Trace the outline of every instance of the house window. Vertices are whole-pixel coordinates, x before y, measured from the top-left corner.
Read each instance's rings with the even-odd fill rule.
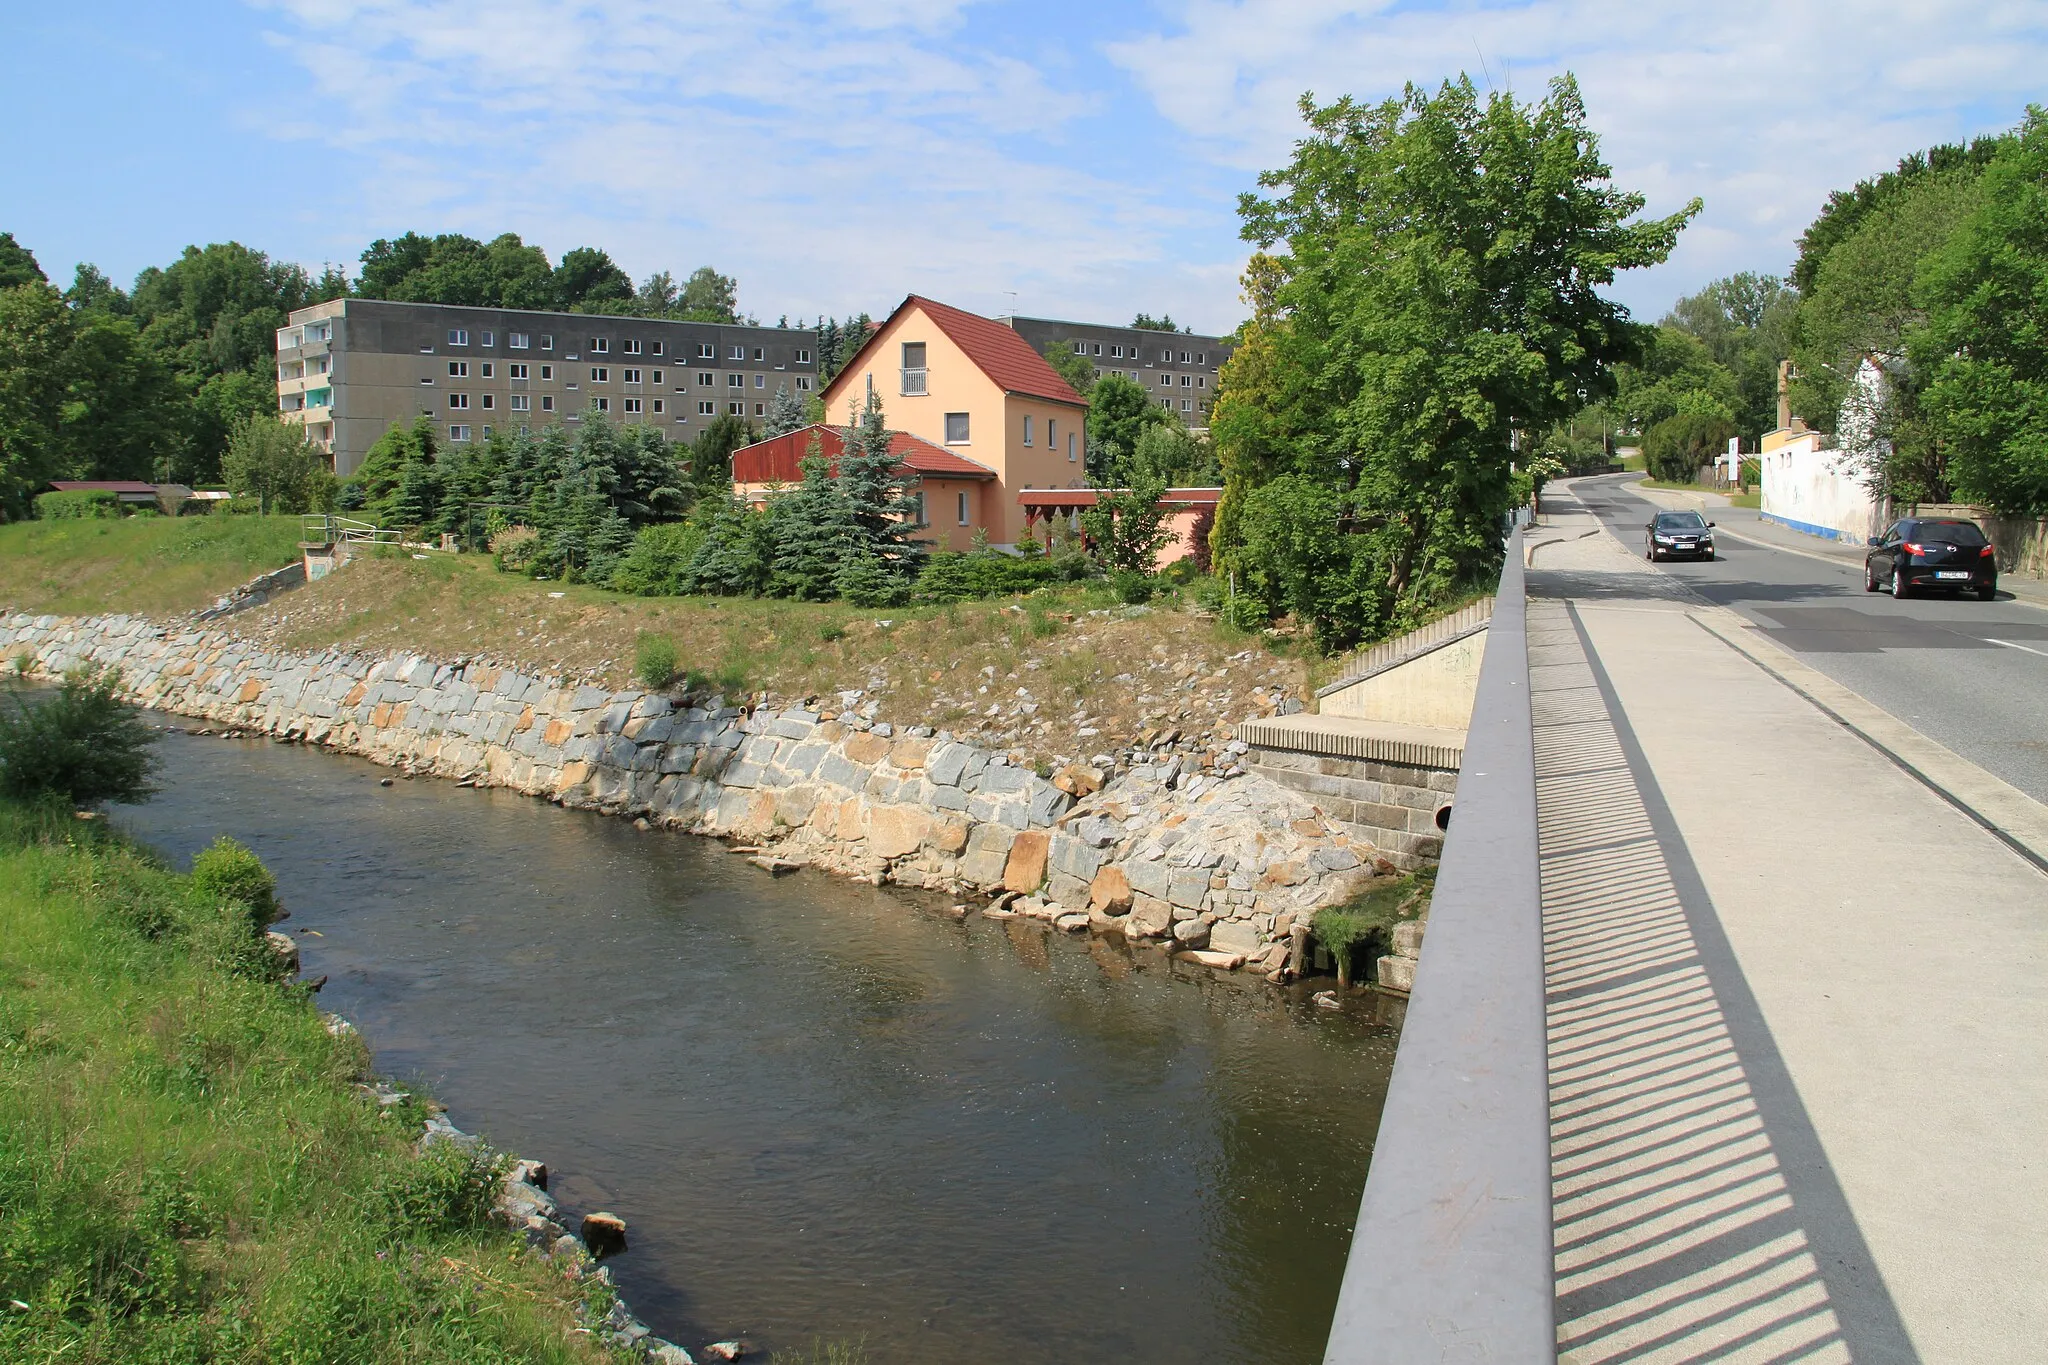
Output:
[[[544,412],[553,412],[555,409],[555,398],[551,395],[543,395],[541,399],[541,410]]]
[[[594,404],[596,411],[600,413],[608,413],[610,410],[608,398],[599,396],[592,400]]]
[[[926,492],[920,491],[915,496],[916,507],[914,524],[919,527],[925,527],[931,525],[927,514],[926,497]]]
[[[638,384],[642,382],[642,371],[636,368],[627,368],[622,371],[622,382],[629,384]]]
[[[469,373],[468,362],[451,361],[446,363],[449,377],[467,377]]]
[[[552,366],[544,364],[541,368],[540,378],[544,381],[548,381],[552,380]]]
[[[481,377],[488,379],[494,377],[494,362],[483,362],[481,365]]]
[[[715,414],[715,403],[711,401],[700,401],[698,404],[698,414],[707,416]]]
[[[512,394],[510,398],[510,410],[516,412],[528,412],[530,408],[530,396],[526,394]]]
[[[812,356],[810,349],[798,348],[795,353],[795,363],[804,364],[810,363]]]
[[[663,381],[663,370],[656,369],[652,371],[651,382],[655,385],[660,385]]]
[[[590,338],[588,345],[588,351],[594,354],[608,354],[608,338]]]
[[[554,338],[552,335],[542,334],[540,341],[540,349],[551,352],[554,348]]]
[[[448,345],[466,345],[470,342],[466,329],[449,329],[448,334]]]
[[[453,393],[448,396],[448,407],[452,410],[462,410],[469,408],[469,395],[459,393]]]
[[[965,444],[970,442],[970,414],[962,412],[944,414],[944,439],[947,444]]]
[[[699,343],[697,347],[697,356],[701,359],[716,359],[716,354],[715,346],[710,343]]]
[[[608,367],[590,367],[589,376],[591,382],[609,382],[609,372]]]
[[[508,347],[512,349],[527,349],[529,345],[529,334],[517,332],[510,332],[507,338]]]
[[[663,355],[663,343],[658,340],[650,342],[649,354],[657,357]]]
[[[488,330],[481,332],[481,345],[485,347],[490,347],[495,345],[495,332]],[[488,429],[486,429],[486,435],[488,435]]]
[[[470,441],[471,428],[466,425],[449,425],[448,430],[449,441],[458,443]]]
[[[811,376],[796,376],[796,387],[798,392],[806,392],[810,390],[812,386]]]
[[[1077,434],[1070,432],[1067,441],[1067,457],[1070,462],[1076,462],[1078,458]]]
[[[963,491],[957,494],[957,521],[960,526],[966,526],[970,524],[969,507],[969,494]]]
[[[740,373],[730,373],[728,376],[728,387],[733,388],[744,388],[746,376]]]
[[[1033,415],[1025,414],[1022,419],[1022,444],[1026,447],[1033,446]]]
[[[907,396],[925,395],[928,391],[927,344],[922,342],[906,342],[901,344],[901,393]]]
[[[622,342],[622,350],[623,354],[638,355],[642,353],[641,344],[637,339],[627,339]]]
[[[638,414],[642,412],[642,399],[634,397],[628,397],[623,400],[623,411],[628,414]]]
[[[715,375],[707,371],[700,371],[697,375],[697,381],[700,386],[713,386],[715,383]]]
[[[515,381],[526,381],[529,377],[529,366],[524,363],[513,363],[508,366],[508,377]]]
[[[494,409],[494,395],[486,393],[481,396],[481,408],[488,411]]]
[[[658,398],[653,400],[652,410],[656,415],[664,413],[664,400]]]

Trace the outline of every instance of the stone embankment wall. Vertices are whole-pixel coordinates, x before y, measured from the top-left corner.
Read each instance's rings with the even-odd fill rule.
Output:
[[[322,745],[376,762],[759,845],[764,865],[806,864],[869,880],[951,892],[1015,893],[993,913],[1036,915],[1071,931],[1113,929],[1199,953],[1210,965],[1278,970],[1287,959],[1290,928],[1318,908],[1347,898],[1362,879],[1394,869],[1309,799],[1255,774],[1227,777],[1188,774],[1177,756],[1115,772],[1069,767],[1050,779],[922,725],[900,730],[868,713],[678,704],[665,695],[581,686],[472,661],[274,652],[224,632],[158,625],[136,617],[0,617],[0,657],[32,656],[37,670],[52,675],[89,661],[119,667],[129,693],[145,704],[243,731]]]
[[[215,620],[264,605],[277,595],[303,585],[308,581],[308,565],[303,559],[276,570],[259,576],[223,595],[209,607],[196,614],[199,621]]]

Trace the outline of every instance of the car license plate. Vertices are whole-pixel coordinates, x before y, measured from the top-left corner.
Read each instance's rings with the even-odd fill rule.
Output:
[[[1940,579],[1966,579],[1970,577],[1969,571],[1937,571],[1936,577]]]

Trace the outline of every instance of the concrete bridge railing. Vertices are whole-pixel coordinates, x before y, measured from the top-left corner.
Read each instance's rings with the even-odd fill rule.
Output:
[[[1509,540],[1465,745],[1456,810],[1447,835],[1426,935],[1325,1357],[1328,1365],[1476,1362],[1505,1365],[1556,1359],[1546,1029],[1536,807],[1521,530]]]

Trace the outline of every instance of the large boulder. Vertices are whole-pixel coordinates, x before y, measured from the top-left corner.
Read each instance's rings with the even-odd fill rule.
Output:
[[[1010,848],[1002,883],[1005,889],[1025,893],[1037,890],[1045,878],[1050,842],[1045,831],[1030,830],[1018,833]]]

